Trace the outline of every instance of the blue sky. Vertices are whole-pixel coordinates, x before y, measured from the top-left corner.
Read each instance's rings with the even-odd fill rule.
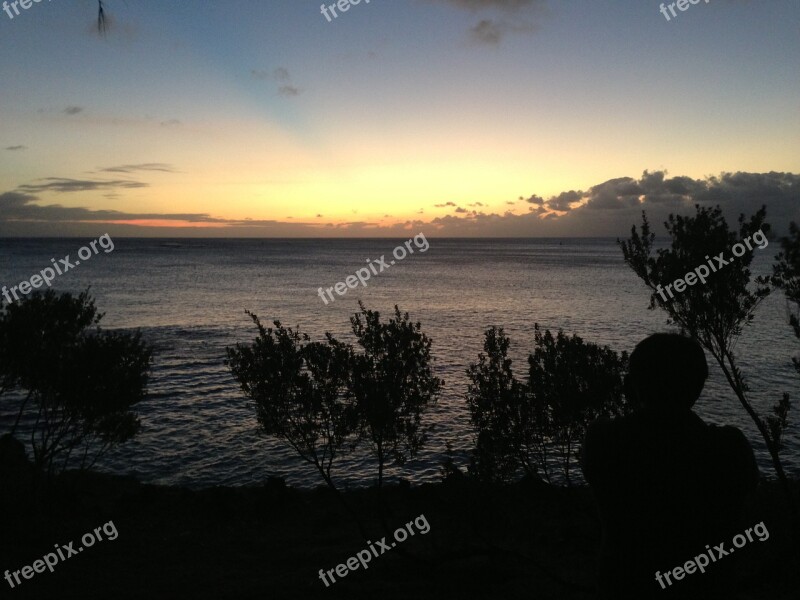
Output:
[[[795,1],[700,1],[668,22],[651,1],[433,0],[364,0],[329,23],[315,1],[293,0],[164,3],[153,0],[107,0],[111,24],[105,38],[95,33],[96,1],[36,3],[12,19],[0,14],[0,235],[91,235],[100,226],[122,235],[389,236],[426,226],[432,235],[615,235],[625,232],[643,208],[658,217],[700,203],[721,202],[732,214],[767,203],[771,220],[778,226],[800,218],[800,103],[800,5]]]

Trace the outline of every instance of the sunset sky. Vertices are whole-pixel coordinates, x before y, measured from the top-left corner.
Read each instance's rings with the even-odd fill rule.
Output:
[[[791,220],[800,221],[800,4],[795,0],[699,2],[667,22],[656,1],[433,0],[364,0],[329,23],[316,0],[252,0],[208,1],[107,0],[111,23],[106,38],[95,33],[96,1],[56,0],[34,4],[13,18],[0,14],[0,236],[52,235],[233,236],[401,236],[412,230],[445,236],[582,236],[623,234],[644,208],[655,218],[699,203],[722,203],[731,214],[767,203],[769,220],[780,230]]]

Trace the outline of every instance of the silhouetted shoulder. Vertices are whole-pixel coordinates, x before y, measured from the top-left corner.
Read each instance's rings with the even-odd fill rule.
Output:
[[[621,428],[620,419],[612,420],[603,416],[591,423],[587,430],[581,455],[581,464],[583,473],[587,482],[594,484],[604,477],[604,472],[614,462],[609,460],[609,455],[612,451],[612,441],[617,437],[616,432]]]
[[[719,443],[724,444],[731,450],[748,451],[753,452],[748,441],[741,430],[733,426],[727,426],[708,425],[708,429],[711,435],[715,436]]]
[[[731,479],[737,482],[736,486],[743,492],[752,491],[757,485],[760,475],[752,447],[741,430],[732,426],[725,426],[707,425],[708,432],[714,446],[716,455],[719,459],[717,463],[721,475],[729,475]]]

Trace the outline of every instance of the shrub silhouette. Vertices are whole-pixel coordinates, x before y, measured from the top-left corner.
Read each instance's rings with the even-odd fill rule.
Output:
[[[578,336],[567,337],[561,330],[555,337],[548,331],[542,333],[537,323],[535,327],[535,350],[529,357],[529,393],[534,406],[541,405],[546,407],[548,435],[558,453],[560,470],[565,482],[571,485],[570,468],[579,461],[578,452],[590,423],[600,416],[619,416],[628,412],[628,405],[623,398],[623,383],[628,361],[627,353],[618,354],[609,348],[585,342]],[[543,467],[548,480],[549,476],[545,463]]]
[[[553,463],[558,473],[558,479],[570,486],[572,469],[579,461],[578,452],[589,423],[597,417],[623,414],[628,409],[623,397],[623,381],[628,359],[626,352],[620,355],[608,348],[585,342],[578,336],[569,337],[560,330],[555,337],[548,329],[544,333],[536,323],[534,335],[534,351],[528,357],[529,368],[528,379],[524,384],[516,380],[508,356],[509,339],[500,328],[491,328],[485,332],[484,353],[467,371],[470,381],[466,398],[476,439],[472,465],[473,473],[485,480],[509,482],[521,473],[554,482]]]
[[[745,378],[738,367],[733,349],[745,326],[752,321],[756,308],[770,293],[767,277],[756,277],[754,290],[748,289],[752,279],[750,268],[754,251],[747,249],[742,255],[708,276],[707,281],[687,288],[672,299],[665,300],[656,291],[659,285],[663,287],[708,262],[708,257],[724,251],[727,255],[735,244],[761,230],[765,235],[771,228],[765,221],[766,210],[763,206],[748,220],[740,214],[738,233],[730,230],[719,206],[712,208],[697,206],[695,216],[670,215],[665,226],[671,238],[671,247],[657,250],[653,257],[654,236],[644,212],[640,235],[634,224],[629,241],[619,241],[625,261],[653,292],[650,301],[650,309],[661,308],[668,314],[668,323],[674,323],[698,341],[715,359],[741,404],[760,432],[771,456],[773,465],[787,495],[792,497],[780,457],[780,435],[787,419],[774,421],[780,430],[771,431],[767,420],[756,412],[748,396],[749,389]],[[773,410],[781,412],[780,405]]]
[[[297,452],[301,459],[315,467],[329,487],[336,490],[331,474],[333,463],[346,447],[356,442],[357,422],[354,403],[345,395],[351,351],[328,336],[326,342],[311,342],[307,335],[283,326],[279,321],[274,321],[274,329],[264,327],[257,316],[248,312],[258,330],[258,336],[252,345],[239,345],[227,349],[227,364],[245,395],[254,402],[259,424],[266,433],[286,442]]]
[[[779,288],[783,290],[789,307],[789,323],[798,339],[800,339],[800,228],[794,221],[790,226],[790,235],[782,240],[782,252],[776,257],[777,262],[773,267],[774,272],[773,283]],[[800,357],[794,357],[793,362],[796,369],[800,374]]]
[[[783,290],[786,298],[789,312],[788,322],[796,337],[800,340],[800,227],[795,223],[790,223],[789,236],[782,239],[782,250],[776,258],[777,262],[773,267],[774,274],[772,280],[775,286]],[[782,440],[783,434],[788,426],[788,416],[791,405],[789,393],[784,393],[782,398],[773,408],[773,414],[766,418],[768,428],[779,449],[783,448]],[[796,370],[800,375],[800,356],[794,356],[792,360]]]
[[[470,421],[476,436],[476,444],[473,453],[471,471],[482,480],[507,482],[514,479],[520,469],[530,476],[539,476],[539,465],[544,464],[544,448],[545,416],[543,411],[538,414],[532,414],[533,405],[527,400],[525,387],[514,377],[511,360],[507,355],[510,341],[502,328],[492,327],[485,332],[484,353],[479,354],[478,361],[466,370],[470,381],[465,397],[470,414]]]
[[[378,486],[382,486],[385,466],[390,462],[403,462],[416,454],[424,440],[420,418],[427,406],[434,401],[443,383],[432,374],[430,350],[431,342],[421,331],[421,325],[410,321],[408,313],[403,314],[395,306],[395,317],[381,324],[379,312],[365,309],[360,303],[360,312],[351,318],[353,332],[362,351],[357,353],[352,345],[340,343],[327,333],[325,342],[311,342],[308,336],[274,322],[275,328],[265,328],[256,316],[249,313],[260,333],[253,344],[228,348],[227,364],[246,396],[255,402],[259,422],[265,432],[287,442],[304,461],[314,465],[330,488],[337,490],[330,471],[335,458],[367,441],[377,462]]]
[[[36,293],[16,304],[7,305],[0,315],[0,396],[9,391],[24,393],[11,434],[16,434],[21,425],[28,430],[35,465],[39,473],[49,476],[65,470],[76,457],[80,468],[89,468],[111,448],[132,438],[139,431],[140,422],[131,408],[144,398],[151,363],[152,349],[142,342],[140,333],[103,332],[98,326],[103,315],[98,314],[93,300],[86,292],[74,297],[68,293],[57,296],[51,289],[44,293]],[[22,421],[27,414],[32,423]]]
[[[421,330],[421,324],[411,322],[408,313],[402,313],[396,305],[394,317],[381,324],[379,312],[367,310],[360,301],[360,311],[351,318],[352,329],[362,352],[352,354],[350,392],[355,400],[360,421],[362,438],[366,439],[378,464],[378,488],[382,486],[385,465],[391,462],[401,464],[414,457],[424,442],[424,433],[421,427],[421,416],[428,405],[434,402],[444,382],[434,376],[430,352],[431,341]]]

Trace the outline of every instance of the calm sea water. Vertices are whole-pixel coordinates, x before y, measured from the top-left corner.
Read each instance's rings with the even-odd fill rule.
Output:
[[[453,446],[457,463],[463,464],[473,443],[463,397],[466,386],[465,370],[481,350],[484,329],[492,325],[503,326],[510,335],[518,375],[525,375],[525,358],[532,345],[534,323],[582,336],[585,340],[629,351],[648,333],[667,330],[664,313],[647,310],[649,293],[623,262],[614,240],[430,240],[430,249],[424,254],[417,252],[326,307],[316,289],[334,285],[371,260],[390,254],[400,240],[148,240],[119,238],[112,253],[97,255],[55,281],[55,289],[76,292],[91,287],[107,328],[138,328],[157,349],[148,400],[138,407],[143,427],[139,436],[110,455],[99,468],[116,473],[131,473],[145,481],[195,487],[252,484],[278,474],[297,486],[316,486],[319,478],[282,443],[259,433],[254,415],[223,363],[226,346],[251,340],[256,333],[244,310],[252,310],[266,322],[277,319],[319,338],[327,331],[350,341],[349,318],[362,299],[368,308],[388,312],[397,304],[421,324],[432,340],[437,374],[447,382],[439,403],[426,414],[425,423],[432,428],[426,447],[417,459],[390,473],[416,482],[437,480],[447,442]],[[765,411],[787,390],[800,398],[797,376],[789,363],[798,346],[786,323],[786,304],[776,293],[761,308],[736,350],[760,410]],[[51,264],[49,259],[75,255],[85,240],[0,240],[0,285],[14,285]],[[740,426],[752,442],[764,472],[772,473],[760,438],[713,364],[711,377],[697,410],[707,421]],[[363,455],[354,455],[339,465],[338,480],[347,485],[363,485],[375,478],[374,464]],[[785,459],[789,472],[800,474],[799,412],[786,438]],[[771,246],[756,255],[756,271],[766,272],[777,248]],[[0,413],[3,428],[10,421]]]

